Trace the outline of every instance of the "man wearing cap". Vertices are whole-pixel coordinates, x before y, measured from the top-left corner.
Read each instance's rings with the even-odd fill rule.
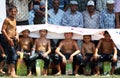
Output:
[[[114,0],[107,0],[107,9],[103,10],[100,14],[100,28],[103,29],[114,29],[115,27],[115,20],[114,7]]]
[[[82,11],[86,10],[87,2],[90,0],[76,0],[78,3],[78,9],[80,12],[84,12]],[[96,4],[96,0],[92,0],[95,1]]]
[[[86,11],[83,12],[83,16],[84,26],[83,24],[84,28],[91,28],[94,29],[92,28],[97,29],[99,28],[99,12],[95,10],[95,5],[94,1],[90,0],[89,2],[88,0]]]
[[[77,11],[78,6],[77,8],[78,4],[77,1],[71,0],[70,3],[70,11],[66,11],[64,14],[63,18],[62,19],[62,25],[67,26],[78,27],[83,28],[83,17],[81,13]]]

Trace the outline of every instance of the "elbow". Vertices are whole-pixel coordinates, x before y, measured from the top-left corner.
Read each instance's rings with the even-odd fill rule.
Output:
[[[77,50],[77,53],[80,53],[80,50]]]
[[[55,53],[58,53],[58,49],[57,50],[56,48]]]
[[[55,50],[55,53],[57,53],[57,50]]]
[[[51,49],[50,48],[49,53],[51,53]]]
[[[2,28],[1,33],[4,34],[5,30],[4,31]]]
[[[2,28],[1,32],[3,33],[4,31]]]

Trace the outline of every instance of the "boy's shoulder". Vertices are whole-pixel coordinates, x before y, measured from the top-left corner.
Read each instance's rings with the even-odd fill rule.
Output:
[[[4,21],[8,22],[9,21],[11,20],[7,17],[6,17]]]

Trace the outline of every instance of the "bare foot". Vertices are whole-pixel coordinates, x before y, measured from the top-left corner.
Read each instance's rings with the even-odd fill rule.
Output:
[[[1,75],[2,74],[4,74],[6,73],[2,70],[0,70]]]
[[[42,75],[45,76],[47,76],[47,74]]]
[[[11,75],[12,78],[18,78],[20,76],[15,75]]]
[[[27,76],[31,76],[32,74],[30,71]]]
[[[75,76],[79,76],[79,74],[75,74]]]
[[[97,73],[93,76],[99,76],[100,74],[101,73]]]
[[[61,72],[59,72],[54,75],[57,76],[61,75]]]

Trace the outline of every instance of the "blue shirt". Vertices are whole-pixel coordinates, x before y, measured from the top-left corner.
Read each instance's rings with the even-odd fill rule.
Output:
[[[60,2],[59,9],[62,9],[63,10],[65,6],[69,3],[69,0],[59,0]],[[48,7],[49,9],[53,8],[52,3],[53,0],[48,0]]]
[[[100,14],[100,28],[103,29],[111,29],[115,28],[115,15],[114,11],[111,13],[110,14],[106,8],[105,10],[103,10]]]
[[[84,28],[91,28],[94,29],[92,28],[97,29],[99,28],[100,19],[100,15],[98,11],[95,11],[95,12],[91,17],[87,10],[83,12],[83,18],[84,24]]]
[[[83,17],[81,13],[77,11],[76,12],[75,14],[71,14],[71,11],[67,11],[66,13],[65,11],[62,21],[62,25],[67,26],[79,27],[83,28]]]
[[[96,9],[99,11],[101,11],[107,8],[106,4],[107,2],[107,0],[96,0]]]
[[[51,9],[49,10],[48,11],[48,16],[49,14],[48,23],[50,24],[61,25],[61,21],[64,14],[64,13],[65,12],[60,9],[58,9],[58,11],[55,15],[54,10],[55,9]]]

